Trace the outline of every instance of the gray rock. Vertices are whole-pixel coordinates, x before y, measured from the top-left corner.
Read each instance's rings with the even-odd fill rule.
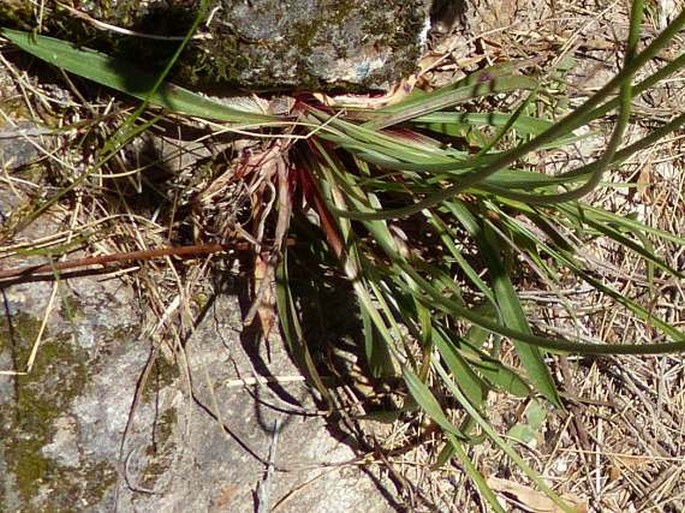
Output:
[[[269,356],[263,346],[251,345],[245,336],[236,295],[221,292],[181,352],[171,350],[151,335],[147,325],[156,323],[128,280],[94,275],[60,280],[54,302],[49,302],[55,281],[0,284],[3,308],[0,317],[0,511],[118,511],[122,512],[195,511],[266,511],[278,505],[281,512],[393,511],[391,484],[358,463],[358,453],[332,432],[326,418],[315,414],[316,404],[298,369],[293,365],[280,340],[274,338]],[[35,143],[48,132],[25,120],[0,127],[0,151],[6,171],[28,164],[41,154]],[[14,241],[33,241],[64,229],[59,208],[12,234]],[[3,229],[29,201],[20,186],[15,191],[6,180],[0,183],[0,225]],[[136,408],[131,412],[138,384],[155,347],[160,349]],[[2,268],[45,262],[44,256],[3,257]],[[279,384],[241,386],[236,379],[255,377],[280,377]],[[24,376],[43,320],[46,324],[30,373]],[[159,158],[176,162],[173,151],[160,147]],[[215,293],[208,282],[204,292],[208,298]],[[188,387],[187,376],[191,378],[193,395]],[[0,83],[7,77],[0,68]]]
[[[430,23],[430,0],[212,0],[207,18],[177,67],[173,78],[187,85],[210,87],[236,86],[250,90],[296,89],[313,90],[323,89],[384,90],[414,71],[424,47]],[[76,4],[82,15],[76,16],[75,11],[56,8],[44,14],[43,31],[88,46],[97,46],[111,53],[136,60],[144,66],[164,66],[195,19],[199,1],[175,2],[152,0],[145,2],[126,0],[98,0]],[[0,8],[0,20],[27,16],[28,11],[10,7]],[[107,23],[117,28],[96,28],[98,22]],[[24,20],[23,28],[33,25],[30,20]]]
[[[0,321],[0,442],[0,511],[238,512],[267,511],[279,504],[279,511],[335,513],[353,511],[385,512],[394,510],[379,490],[390,485],[357,465],[357,453],[330,433],[326,418],[314,414],[317,408],[308,388],[278,339],[271,340],[271,352],[245,337],[236,297],[220,293],[182,350],[172,351],[149,333],[143,305],[139,305],[130,285],[122,279],[89,276],[60,280],[56,301],[49,307],[53,282],[32,282],[0,287],[6,307]],[[50,216],[31,224],[20,236],[30,240],[59,229]],[[155,346],[160,348],[137,407],[131,412],[137,387]],[[48,321],[30,374],[10,374],[25,371],[43,317]],[[278,378],[278,384],[241,384],[240,379],[252,379],[256,376]],[[3,261],[3,267],[19,265],[26,261],[17,257]],[[273,427],[280,426],[276,441]],[[186,377],[192,381],[192,395]]]
[[[0,126],[0,166],[6,169],[11,170],[27,165],[39,157],[41,153],[38,147],[47,145],[42,141],[38,139],[42,136],[46,135],[52,131],[40,128],[28,121],[21,121],[16,123],[5,123]]]
[[[413,71],[422,50],[427,29],[428,15],[425,2],[414,0],[369,0],[347,1],[321,0],[254,0],[250,2],[223,0],[221,9],[210,26],[214,38],[206,43],[210,53],[227,58],[238,65],[232,69],[216,60],[217,67],[230,79],[232,73],[241,84],[283,85],[288,87],[345,86],[353,85],[368,88],[386,88],[393,82]]]

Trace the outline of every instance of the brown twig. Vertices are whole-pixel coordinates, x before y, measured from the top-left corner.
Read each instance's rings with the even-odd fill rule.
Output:
[[[242,241],[228,245],[218,244],[203,244],[188,246],[170,247],[121,253],[80,258],[79,259],[5,269],[0,269],[0,280],[22,277],[29,277],[35,274],[81,268],[90,266],[126,262],[136,260],[148,260],[170,256],[189,258],[226,251],[245,251],[253,246],[248,242]]]

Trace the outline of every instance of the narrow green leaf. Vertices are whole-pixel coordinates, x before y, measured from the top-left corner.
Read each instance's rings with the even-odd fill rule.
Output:
[[[606,346],[613,349],[615,354],[648,354],[659,346],[665,349],[670,346],[673,351],[682,351],[681,347],[685,341],[685,333],[668,323],[660,319],[628,297],[609,286],[593,276],[592,269],[588,269],[586,264],[579,261],[574,251],[553,247],[538,239],[528,231],[525,226],[520,225],[516,228],[524,235],[535,240],[541,251],[552,257],[559,264],[568,269],[577,276],[597,290],[612,298],[619,304],[627,308],[643,321],[647,322],[676,341],[671,344],[625,344]],[[587,344],[588,351],[596,351],[590,347],[599,347],[593,344]],[[608,353],[612,352],[607,349]]]
[[[446,435],[454,453],[458,458],[467,474],[474,483],[483,497],[491,507],[494,512],[501,513],[506,513],[500,504],[493,490],[488,485],[482,474],[478,471],[470,457],[466,453],[463,447],[463,443],[450,433],[447,433]]]
[[[156,91],[151,94],[157,81],[157,75],[141,69],[127,61],[109,56],[88,48],[79,48],[70,43],[54,38],[1,27],[0,34],[25,51],[41,59],[62,69],[152,104],[165,108],[176,113],[229,122],[262,124],[275,121],[275,117],[239,110],[210,99],[174,84],[165,83]]]
[[[627,232],[636,231],[653,235],[665,240],[681,245],[685,245],[685,237],[649,226],[634,219],[582,203],[572,203],[568,204],[561,204],[554,207],[558,210],[565,212],[571,217],[575,217],[579,214],[585,218],[589,218],[594,222],[599,222],[606,221],[621,227]]]
[[[485,356],[481,356],[477,359],[468,358],[472,366],[483,376],[486,381],[502,390],[506,391],[517,397],[526,397],[530,395],[531,390],[527,383],[522,379],[516,371],[507,367],[501,361]]]
[[[324,384],[313,360],[303,335],[303,331],[298,319],[297,311],[290,289],[288,275],[288,258],[287,251],[277,269],[276,280],[276,303],[283,336],[289,352],[317,389],[330,404],[331,398],[329,390]]]
[[[463,204],[452,202],[452,211],[459,221],[477,242],[490,272],[493,289],[501,319],[504,324],[522,333],[531,334],[528,323],[515,291],[507,274],[505,264],[502,263],[494,233],[487,224],[480,226],[475,217]],[[538,347],[527,344],[518,339],[514,339],[513,343],[528,377],[538,391],[553,404],[560,407],[562,405],[551,376]]]
[[[495,305],[496,301],[492,291],[478,273],[464,257],[461,251],[456,247],[455,241],[459,240],[459,236],[454,229],[450,228],[448,224],[435,212],[424,212],[424,217],[425,215],[432,226],[433,226],[445,247],[453,258],[469,279],[484,295],[491,305]]]
[[[685,333],[673,328],[669,329],[677,335],[672,342],[644,344],[609,344],[576,343],[560,337],[546,337],[528,334],[508,327],[477,314],[455,301],[442,295],[431,287],[429,282],[410,266],[397,263],[399,267],[419,285],[421,291],[426,294],[425,301],[433,307],[451,315],[460,316],[492,332],[549,350],[580,354],[660,354],[685,351]]]
[[[480,237],[480,244],[489,269],[492,274],[493,289],[496,296],[503,323],[523,333],[532,334],[527,319],[504,265],[501,261],[497,251],[494,232],[485,224],[483,237]],[[528,377],[539,392],[554,405],[562,407],[561,401],[548,368],[543,359],[540,349],[515,339],[513,342],[514,346]]]
[[[437,348],[448,367],[458,385],[474,406],[480,410],[483,408],[487,397],[488,387],[478,376],[464,358],[459,354],[451,343],[445,338],[446,334],[440,330],[436,330],[433,339]]]
[[[446,442],[443,447],[438,454],[436,461],[432,466],[433,469],[438,469],[445,465],[452,457],[455,453],[455,448],[451,442]]]
[[[548,486],[535,470],[531,468],[515,450],[503,439],[499,436],[490,424],[469,402],[450,377],[446,371],[441,365],[437,364],[434,367],[443,380],[445,384],[466,411],[483,430],[494,443],[513,460],[516,465],[535,483],[538,488],[542,491],[560,507],[565,512],[573,513],[572,508]]]
[[[429,93],[419,93],[395,105],[380,110],[381,117],[365,123],[364,127],[376,130],[404,122],[423,115],[450,107],[464,101],[485,95],[520,89],[534,89],[538,83],[529,77],[518,75],[513,75],[513,71],[517,68],[525,67],[529,63],[525,62],[514,62],[493,66],[475,73],[458,82]]]
[[[524,414],[525,421],[518,423],[510,428],[507,433],[508,436],[524,444],[528,444],[532,441],[541,437],[543,424],[549,412],[547,405],[540,400],[532,400],[527,404]]]
[[[456,428],[447,417],[436,399],[430,390],[418,377],[413,371],[405,365],[402,370],[404,379],[411,395],[424,412],[442,428],[445,432],[450,433],[463,440],[468,438]]]
[[[371,318],[367,309],[362,306],[359,309],[362,322],[365,346],[365,351],[370,372],[376,378],[388,377],[396,374],[392,361],[392,356],[387,345],[382,339]]]

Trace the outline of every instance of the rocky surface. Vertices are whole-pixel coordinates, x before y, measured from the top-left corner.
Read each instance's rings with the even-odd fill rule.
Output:
[[[181,60],[175,76],[180,81],[197,86],[237,86],[251,90],[264,89],[387,89],[395,82],[413,72],[424,48],[430,21],[430,6],[427,0],[223,0],[213,0],[196,39]],[[64,2],[65,7],[54,7],[50,13],[43,13],[43,30],[59,37],[125,55],[147,65],[163,66],[193,22],[200,2],[100,0],[93,2]],[[25,28],[36,26],[32,11],[26,7],[15,7],[10,3],[0,9],[0,21]]]
[[[273,340],[269,351],[243,331],[237,291],[207,284],[201,295],[207,308],[198,328],[186,339],[163,338],[154,328],[160,318],[152,313],[131,276],[87,276],[18,283],[0,282],[3,310],[0,320],[0,511],[230,511],[289,512],[396,511],[392,484],[378,476],[373,466],[361,465],[352,443],[317,409],[316,401],[279,340]],[[195,43],[191,53],[202,70],[184,74],[189,81],[220,78],[246,86],[299,86],[317,85],[383,88],[414,69],[425,35],[428,7],[423,1],[232,1],[224,0],[201,29],[208,37]],[[11,179],[0,180],[0,268],[46,262],[39,255],[5,257],[8,241],[31,244],[68,227],[64,209],[51,209],[25,228],[15,223],[37,192],[30,183],[45,170],[36,161],[59,163],[45,158],[45,150],[66,143],[50,130],[27,120],[25,92],[15,88],[16,80],[0,65],[1,107],[5,122],[0,128],[0,167],[23,186],[14,188]],[[89,2],[91,16],[145,34],[183,35],[195,2],[177,3],[182,6],[170,13],[169,2],[133,2],[138,10],[127,9],[126,2]],[[34,90],[50,96],[57,125],[64,111],[72,108],[69,91],[46,82]],[[81,19],[72,35],[94,41],[104,33]],[[178,43],[141,39],[148,48],[170,50]],[[244,67],[220,71],[219,55]],[[110,37],[128,43],[141,40],[106,32]],[[73,11],[61,11],[61,20],[74,20]],[[14,3],[0,5],[0,18],[7,13]],[[448,10],[449,23],[455,13]]]
[[[284,512],[394,511],[381,492],[387,486],[360,467],[353,449],[330,432],[325,418],[318,414],[308,388],[280,344],[272,344],[270,353],[243,334],[239,303],[230,293],[220,293],[210,305],[198,328],[179,351],[160,344],[141,321],[145,314],[130,285],[122,279],[91,276],[63,280],[15,284],[1,288],[5,308],[0,323],[0,470],[0,511],[118,511],[122,512],[197,511],[269,511],[277,505]],[[21,235],[32,241],[52,233],[58,228],[42,219]],[[24,376],[43,319],[48,320],[30,372]],[[255,383],[255,376],[277,380],[271,385]],[[21,263],[16,259],[2,262],[3,267]],[[141,397],[135,408],[131,409],[138,389]],[[0,196],[7,199],[8,191],[1,189]],[[152,355],[157,357],[148,369]]]
[[[208,279],[196,297],[187,298],[195,312],[204,307],[204,315],[192,335],[187,329],[175,338],[171,329],[162,337],[162,328],[183,320],[187,303],[165,295],[162,306],[174,322],[163,323],[140,292],[139,272],[121,275],[61,276],[59,280],[0,282],[0,511],[27,512],[75,511],[101,512],[270,511],[293,512],[394,511],[391,484],[377,477],[372,466],[362,466],[352,446],[319,411],[309,389],[279,340],[273,337],[269,350],[244,332],[237,285],[216,286]],[[9,249],[9,244],[25,244],[26,249],[69,228],[69,210],[56,205],[30,224],[20,222],[42,192],[32,183],[44,183],[45,148],[58,147],[56,166],[65,155],[64,141],[25,119],[9,117],[21,103],[21,91],[13,89],[4,67],[0,67],[0,84],[6,85],[0,108],[8,121],[0,127],[0,162],[3,172],[0,184],[0,269],[45,262],[48,257]],[[228,271],[217,278],[235,284],[240,281]],[[46,184],[44,193],[56,190]]]

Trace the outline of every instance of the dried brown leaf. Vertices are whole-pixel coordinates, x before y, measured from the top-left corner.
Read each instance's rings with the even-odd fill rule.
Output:
[[[565,513],[562,509],[548,497],[543,493],[536,490],[530,487],[511,481],[494,477],[487,478],[487,484],[496,492],[509,494],[515,498],[522,508],[532,513]],[[587,513],[588,509],[587,502],[571,494],[565,494],[562,498],[570,505],[575,513]]]

